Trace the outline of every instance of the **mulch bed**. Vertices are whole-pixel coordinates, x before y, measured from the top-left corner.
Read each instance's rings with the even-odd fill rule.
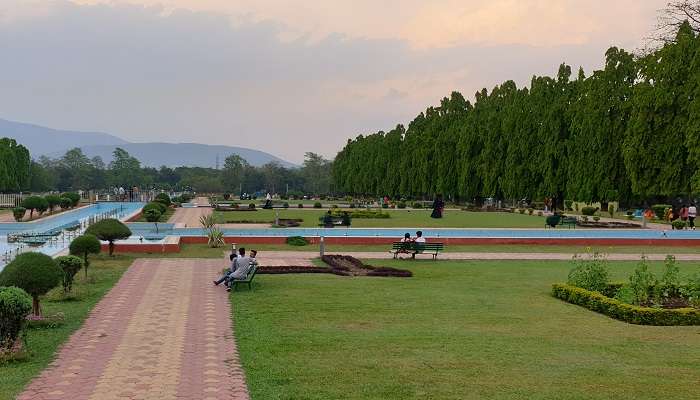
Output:
[[[365,276],[388,277],[412,277],[412,271],[404,270],[388,267],[376,267],[362,263],[361,261],[351,256],[333,255],[326,255],[321,258],[329,267],[291,266],[262,266],[258,267],[257,273],[262,274],[288,274],[311,273],[330,273],[342,276]]]

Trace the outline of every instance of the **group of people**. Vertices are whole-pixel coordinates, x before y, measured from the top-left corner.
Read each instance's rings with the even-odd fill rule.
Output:
[[[245,280],[252,269],[257,263],[256,258],[257,254],[257,250],[251,250],[249,255],[246,257],[246,249],[242,247],[238,249],[238,253],[232,252],[229,257],[231,262],[230,267],[218,280],[213,281],[214,285],[217,286],[224,283],[227,288],[227,291],[231,291],[231,284],[237,280]]]
[[[401,243],[405,243],[407,245],[397,251],[397,254],[411,254],[412,258],[415,258],[415,256],[418,252],[416,244],[426,243],[426,239],[423,235],[422,231],[417,231],[415,237],[411,237],[410,233],[405,233],[404,238],[401,239]]]
[[[695,230],[695,220],[697,216],[697,208],[695,204],[691,202],[690,206],[683,204],[681,208],[677,209],[671,208],[666,212],[665,219],[670,222],[679,219],[687,224],[690,229]]]

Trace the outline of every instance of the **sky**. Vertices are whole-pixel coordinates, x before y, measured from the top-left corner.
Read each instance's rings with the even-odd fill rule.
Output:
[[[631,50],[641,48],[655,24],[657,12],[668,0],[162,0],[0,0],[0,118],[64,129],[108,132],[133,142],[193,142],[247,147],[266,151],[293,162],[301,162],[305,151],[313,151],[332,159],[349,138],[406,124],[422,111],[457,90],[471,100],[475,92],[511,79],[520,86],[527,85],[533,75],[554,75],[562,61],[590,72],[603,66],[605,50],[612,45]]]

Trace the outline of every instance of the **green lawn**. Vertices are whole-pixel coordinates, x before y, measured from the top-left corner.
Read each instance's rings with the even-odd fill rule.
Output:
[[[697,384],[700,379],[700,327],[654,327],[629,325],[550,297],[550,283],[564,281],[570,266],[568,262],[423,262],[377,261],[371,263],[413,269],[415,277],[407,279],[375,278],[348,278],[331,275],[260,275],[254,290],[232,293],[236,336],[253,400],[291,399],[609,399],[613,398],[676,399],[697,398]],[[615,280],[623,280],[634,267],[634,263],[615,263],[612,267]],[[682,273],[698,270],[698,265],[681,264]]]
[[[444,251],[448,253],[461,252],[484,252],[503,253],[507,252],[518,253],[578,253],[597,252],[611,254],[615,253],[634,254],[695,254],[700,253],[700,247],[670,246],[576,246],[554,245],[446,245]],[[319,245],[293,246],[282,244],[239,244],[238,246],[265,251],[298,251],[319,252]],[[392,245],[325,245],[325,252],[387,252]]]
[[[392,216],[387,219],[365,219],[353,218],[351,227],[383,227],[387,228],[400,227],[425,228],[543,228],[545,223],[544,217],[513,213],[446,211],[442,219],[436,219],[430,218],[431,210],[383,210]],[[307,209],[303,210],[291,208],[287,209],[246,211],[216,211],[214,215],[218,223],[246,221],[272,223],[275,219],[275,213],[279,212],[279,218],[294,219],[303,219],[302,227],[318,227],[319,219],[327,210],[321,209]]]

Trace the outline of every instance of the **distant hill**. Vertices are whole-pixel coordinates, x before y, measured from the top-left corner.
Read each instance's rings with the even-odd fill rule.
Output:
[[[144,166],[157,167],[164,165],[170,167],[184,166],[215,167],[217,156],[221,167],[226,157],[232,154],[237,154],[254,166],[260,166],[270,162],[276,162],[286,167],[295,167],[296,165],[265,152],[257,150],[239,147],[190,143],[130,143],[116,136],[107,133],[58,130],[30,124],[16,122],[0,119],[0,137],[9,137],[28,148],[33,158],[45,155],[54,158],[61,157],[67,150],[79,146],[88,157],[100,156],[106,164],[111,161],[113,152],[116,147],[121,147],[141,161]]]

